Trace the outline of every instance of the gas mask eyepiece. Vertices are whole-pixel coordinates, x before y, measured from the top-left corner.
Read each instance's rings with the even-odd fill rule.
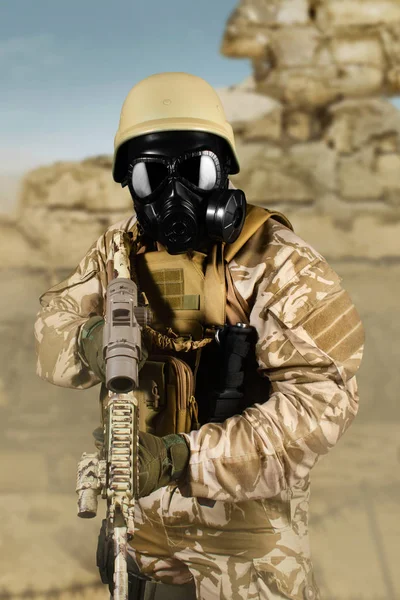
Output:
[[[168,180],[173,178],[180,181],[196,192],[201,193],[208,192],[221,185],[222,179],[222,171],[220,162],[216,154],[210,151],[193,151],[184,154],[178,158],[173,159],[160,156],[144,156],[136,159],[131,163],[128,173],[128,181],[133,197],[144,202],[150,201],[154,194],[162,188]]]

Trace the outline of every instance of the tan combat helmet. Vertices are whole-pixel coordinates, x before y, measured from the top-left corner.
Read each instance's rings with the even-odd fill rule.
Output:
[[[236,152],[233,131],[231,126],[227,121],[220,99],[214,89],[202,78],[183,72],[166,72],[153,75],[141,81],[130,90],[122,108],[118,130],[115,137],[114,146],[113,177],[116,182],[121,182],[125,174],[119,159],[119,151],[122,145],[129,140],[141,135],[165,131],[200,131],[215,134],[225,139],[231,149],[234,161],[231,172],[239,173],[239,162]]]

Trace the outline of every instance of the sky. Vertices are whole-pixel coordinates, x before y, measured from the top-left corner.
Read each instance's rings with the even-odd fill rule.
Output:
[[[0,0],[0,176],[20,174],[41,164],[50,164],[58,160],[77,160],[99,154],[112,154],[114,137],[122,104],[130,88],[142,79],[154,73],[165,71],[184,71],[201,76],[217,88],[239,83],[251,74],[250,60],[225,58],[219,52],[227,19],[239,0],[58,0]],[[400,108],[399,100],[393,101]]]
[[[122,104],[130,88],[142,79],[154,73],[166,71],[185,71],[202,77],[216,88],[239,83],[251,74],[251,61],[225,58],[219,52],[226,21],[238,2],[231,0],[119,0],[1,0],[0,14],[0,173],[20,173],[36,166],[62,160],[75,160],[98,154],[112,154],[114,137]]]

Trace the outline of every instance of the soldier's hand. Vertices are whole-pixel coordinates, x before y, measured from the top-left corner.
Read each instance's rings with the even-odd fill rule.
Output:
[[[93,316],[82,326],[81,344],[82,350],[90,368],[101,381],[105,382],[105,362],[103,352],[103,339],[104,319],[100,316]]]
[[[178,434],[173,434],[162,437],[155,436],[144,432],[139,432],[139,497],[146,496],[159,488],[167,485],[172,482],[176,482],[180,479],[184,477],[189,460],[190,452],[189,448],[184,437]]]
[[[99,316],[92,316],[82,327],[81,344],[81,348],[90,368],[101,381],[105,383],[105,362],[103,344],[103,333],[105,321],[103,317]],[[141,357],[138,366],[139,372],[148,357],[148,351],[143,341],[141,349]]]

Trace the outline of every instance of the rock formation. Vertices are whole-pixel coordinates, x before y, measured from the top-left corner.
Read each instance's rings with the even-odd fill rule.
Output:
[[[228,21],[221,51],[227,56],[248,58],[252,61],[257,90],[282,102],[290,107],[308,111],[312,108],[324,107],[329,103],[347,98],[363,98],[375,95],[394,95],[400,92],[400,64],[400,3],[396,0],[242,0]]]
[[[112,157],[98,156],[78,162],[61,162],[33,170],[24,177],[17,207],[14,215],[0,215],[0,250],[8,256],[8,267],[27,267],[46,271],[56,280],[65,272],[69,272],[83,256],[91,245],[104,231],[108,226],[120,220],[129,214],[132,205],[129,192],[113,182],[111,174]]]
[[[252,59],[254,75],[242,93],[261,104],[259,97],[269,98],[270,108],[245,121],[240,115],[233,123],[242,165],[241,173],[233,178],[234,183],[245,190],[250,201],[290,213],[301,236],[310,236],[315,245],[325,245],[326,240],[333,237],[326,234],[330,227],[339,227],[343,243],[340,248],[325,248],[330,258],[342,258],[352,253],[361,258],[365,253],[374,258],[393,256],[400,231],[400,112],[381,96],[398,94],[400,83],[400,2],[396,0],[272,0],[242,0],[229,19],[222,44],[222,51],[226,56]],[[376,246],[359,243],[358,231],[369,231],[375,242],[383,225],[388,235]]]

